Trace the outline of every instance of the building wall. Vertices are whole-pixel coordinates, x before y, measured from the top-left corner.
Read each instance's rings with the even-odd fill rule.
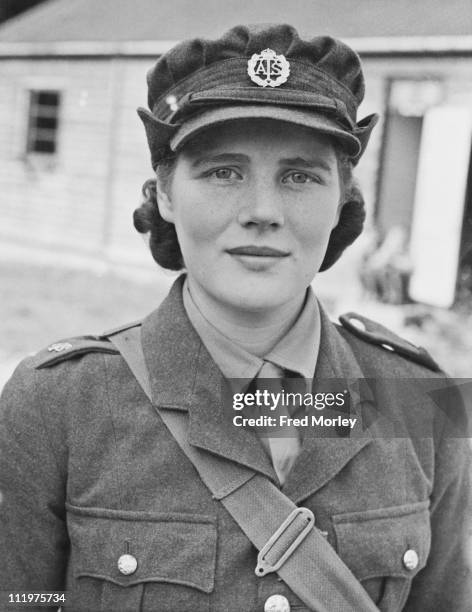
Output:
[[[94,221],[95,211],[101,209],[103,198],[103,186],[107,171],[107,139],[109,116],[109,69],[105,62],[85,62],[12,60],[1,62],[0,112],[2,119],[0,125],[0,153],[1,157],[0,184],[4,197],[2,205],[3,213],[2,233],[8,237],[17,237],[36,242],[68,245],[72,248],[98,249],[100,242],[99,224]],[[59,147],[55,156],[25,155],[28,114],[28,89],[59,89],[62,93],[58,139]],[[86,86],[89,93],[89,103],[86,109],[81,105],[81,94]],[[86,228],[90,233],[87,243],[82,245],[82,235]]]
[[[145,78],[146,73],[153,63],[153,59],[129,59],[122,61],[117,59],[115,64],[116,85],[120,89],[119,102],[115,109],[116,116],[113,122],[116,128],[111,145],[112,153],[110,157],[112,161],[110,188],[112,223],[108,226],[107,251],[110,258],[120,263],[132,262],[139,263],[152,261],[143,244],[142,240],[132,226],[132,213],[141,201],[141,188],[145,180],[154,176],[150,161],[150,156],[143,126],[136,112],[137,107],[147,105],[147,90]]]
[[[104,259],[129,257],[147,260],[141,238],[132,230],[131,213],[139,202],[140,188],[151,169],[146,149],[144,133],[134,109],[145,100],[145,69],[149,62],[141,61],[138,66],[129,60],[101,59],[27,60],[0,60],[0,178],[1,208],[0,240],[81,254]],[[62,92],[58,133],[58,149],[56,155],[26,154],[26,138],[30,89],[56,89]]]

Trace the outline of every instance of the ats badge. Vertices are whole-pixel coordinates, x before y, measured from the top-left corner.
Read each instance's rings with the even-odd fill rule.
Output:
[[[278,55],[270,48],[264,50],[259,54],[253,54],[248,61],[248,74],[253,82],[262,87],[276,87],[286,82],[290,74],[290,64],[282,54]]]

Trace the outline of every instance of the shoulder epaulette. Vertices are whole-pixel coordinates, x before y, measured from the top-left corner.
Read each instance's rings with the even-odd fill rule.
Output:
[[[387,351],[394,352],[412,361],[437,372],[441,371],[441,369],[431,356],[423,347],[417,346],[400,337],[382,325],[356,313],[350,312],[340,316],[339,319],[343,327],[357,337],[365,341],[378,346]]]
[[[103,339],[99,336],[81,336],[56,342],[50,345],[36,356],[36,362],[34,368],[39,369],[49,367],[72,358],[88,353],[119,353],[110,341]]]
[[[35,356],[36,362],[34,366],[37,369],[49,367],[72,358],[88,353],[101,353],[118,354],[119,352],[108,338],[113,335],[125,330],[140,325],[142,321],[137,321],[114,328],[99,335],[92,335],[76,337],[56,342],[50,345]]]

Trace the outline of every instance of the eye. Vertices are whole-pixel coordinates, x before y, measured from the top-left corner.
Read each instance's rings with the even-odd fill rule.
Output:
[[[302,184],[314,182],[320,182],[316,178],[303,172],[291,172],[285,176],[282,180],[283,183],[289,183],[289,182],[297,184]]]
[[[230,168],[225,167],[219,168],[210,172],[209,175],[217,179],[222,180],[240,179],[240,175],[234,170]]]

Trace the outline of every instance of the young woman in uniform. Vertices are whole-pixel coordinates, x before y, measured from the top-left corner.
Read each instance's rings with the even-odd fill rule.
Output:
[[[162,56],[148,74],[149,110],[138,109],[146,131],[156,178],[144,185],[145,203],[134,213],[137,230],[149,234],[152,256],[162,267],[182,272],[164,302],[142,322],[96,337],[86,336],[57,343],[21,364],[5,388],[1,404],[1,588],[16,591],[67,591],[63,610],[260,612],[317,611],[458,612],[470,609],[468,573],[464,548],[468,497],[468,444],[449,435],[449,418],[414,381],[445,380],[428,354],[357,314],[344,317],[341,325],[331,322],[310,286],[316,274],[330,267],[361,232],[365,214],[362,197],[352,175],[377,118],[356,118],[365,89],[359,57],[341,41],[322,36],[303,41],[290,26],[235,27],[217,40],[189,40],[178,45]],[[257,389],[257,379],[298,382],[312,395],[336,379],[346,393],[351,381],[370,380],[371,423],[352,396],[348,412],[327,405],[325,424],[261,429],[235,425],[231,406],[223,405],[222,384],[227,380],[242,393]],[[385,419],[407,435],[379,435],[377,408]],[[399,381],[397,385],[381,385],[385,377]],[[324,415],[306,408],[296,414]]]

